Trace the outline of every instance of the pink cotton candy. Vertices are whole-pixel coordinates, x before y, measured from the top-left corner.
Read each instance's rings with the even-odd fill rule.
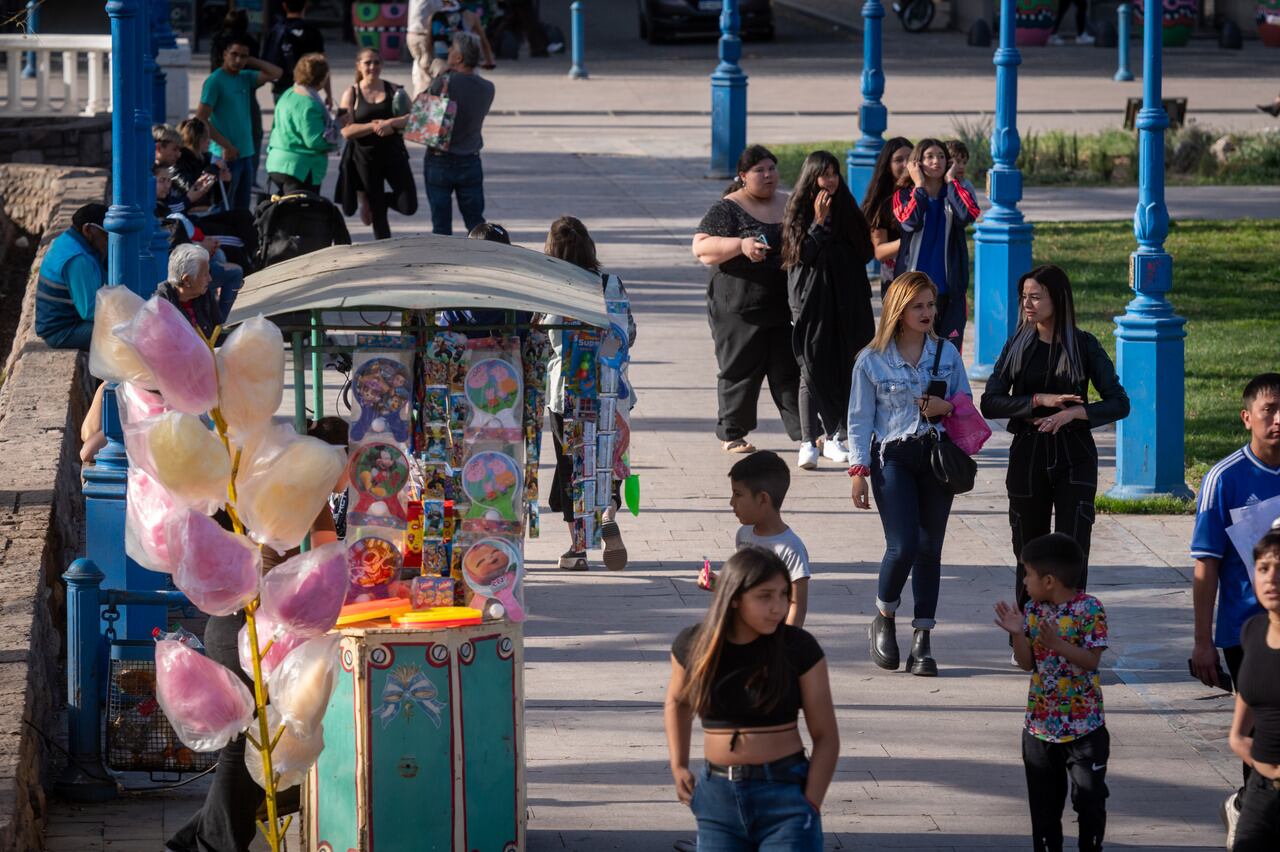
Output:
[[[185,509],[184,505],[141,468],[131,467],[128,472],[126,509],[125,546],[127,555],[146,569],[164,573],[173,573],[176,561],[170,551],[165,525],[169,518]]]
[[[228,669],[177,641],[166,640],[156,643],[157,699],[179,738],[186,746],[197,752],[211,752],[222,748],[249,725],[254,715],[254,702],[246,686]]]
[[[286,632],[260,610],[256,617],[256,628],[260,653],[270,640],[270,646],[260,660],[264,680],[269,681],[274,670],[290,651],[304,643],[307,639]],[[240,630],[238,636],[238,652],[241,668],[249,678],[254,676],[248,627],[246,623]]]
[[[246,537],[223,530],[216,521],[192,509],[169,520],[165,531],[170,552],[175,558],[174,584],[203,612],[218,616],[229,615],[242,608],[257,596],[261,572],[261,553]]]
[[[159,394],[136,384],[126,382],[118,385],[116,392],[119,413],[122,426],[139,423],[150,417],[157,416],[171,410]]]
[[[301,646],[290,652],[277,668],[269,685],[270,703],[280,712],[283,722],[299,737],[308,738],[319,728],[335,685],[339,655],[340,635],[335,634],[309,640]]]
[[[337,541],[294,556],[272,569],[263,580],[261,590],[261,612],[293,634],[309,638],[320,636],[329,631],[335,624],[345,599],[349,575],[345,542]]]
[[[153,296],[119,332],[119,338],[131,347],[146,367],[167,404],[179,411],[194,415],[204,414],[218,405],[218,388],[213,353],[188,320],[167,300]]]

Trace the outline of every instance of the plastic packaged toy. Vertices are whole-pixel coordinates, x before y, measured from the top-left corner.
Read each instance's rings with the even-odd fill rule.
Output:
[[[388,539],[378,535],[363,535],[352,540],[348,546],[349,585],[346,599],[348,603],[384,598],[388,596],[390,584],[399,577],[402,566],[402,556],[399,547]],[[378,528],[366,528],[364,532],[376,532]]]
[[[254,701],[247,688],[233,672],[177,641],[161,641],[156,644],[156,697],[179,738],[186,746],[197,752],[211,752],[222,748],[247,727],[254,717]]]
[[[261,316],[243,322],[218,350],[216,358],[219,385],[220,411],[233,438],[251,434],[266,427],[282,402],[285,360],[282,334],[279,328]]]
[[[462,484],[465,495],[471,504],[466,516],[468,522],[476,520],[497,524],[493,529],[504,530],[506,524],[519,524],[522,495],[522,469],[511,455],[493,450],[482,450],[471,455],[462,468]]]
[[[408,524],[408,515],[400,496],[409,481],[409,462],[403,450],[396,444],[376,442],[363,445],[352,450],[348,470],[351,493],[348,523],[355,526],[374,524],[402,529]]]
[[[350,439],[353,445],[365,440],[367,433],[388,433],[399,443],[407,443],[409,437],[411,390],[410,371],[401,360],[402,353],[364,353],[365,360],[357,362],[352,380],[356,404],[352,412],[354,419],[350,428]]]
[[[150,374],[154,384],[169,405],[176,410],[194,415],[204,414],[218,405],[218,390],[213,352],[182,313],[168,301],[153,295],[127,324],[116,331],[120,340],[133,350]]]
[[[517,546],[507,540],[488,536],[466,544],[462,560],[462,573],[467,584],[477,596],[498,600],[506,610],[506,615],[513,621],[522,621],[526,618],[520,598],[523,594],[519,586],[523,573],[522,557]]]
[[[464,386],[469,409],[469,414],[466,432],[471,439],[494,438],[515,441],[522,440],[523,405],[522,400],[523,377],[518,355],[510,347],[487,341],[471,341],[468,350],[467,371]]]

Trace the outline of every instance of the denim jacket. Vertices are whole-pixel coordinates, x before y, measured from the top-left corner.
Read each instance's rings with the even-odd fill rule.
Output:
[[[927,336],[918,365],[910,365],[904,359],[893,341],[885,352],[880,352],[867,347],[862,350],[854,364],[848,416],[848,431],[852,465],[869,465],[873,435],[881,443],[881,453],[886,444],[916,435],[932,427],[945,432],[943,423],[930,424],[920,413],[916,400],[923,395],[933,377],[931,370],[937,346],[943,345],[937,378],[946,381],[948,398],[960,392],[973,396],[959,351],[949,343]]]

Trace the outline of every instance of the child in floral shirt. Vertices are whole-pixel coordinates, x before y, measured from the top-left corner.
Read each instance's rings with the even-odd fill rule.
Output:
[[[1015,658],[1019,667],[1032,672],[1022,742],[1035,852],[1060,852],[1063,848],[1062,814],[1070,782],[1072,804],[1079,818],[1079,850],[1101,850],[1105,829],[1107,788],[1105,780],[1109,749],[1098,670],[1102,651],[1108,646],[1105,610],[1097,599],[1076,588],[1086,563],[1081,548],[1073,539],[1059,532],[1037,538],[1025,544],[1020,558],[1026,567],[1025,585],[1030,598],[1023,613],[1003,601],[995,603],[996,624],[1011,634]]]

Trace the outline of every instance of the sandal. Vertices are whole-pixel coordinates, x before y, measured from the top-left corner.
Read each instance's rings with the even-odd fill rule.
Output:
[[[585,571],[589,570],[587,557],[585,552],[571,550],[564,553],[559,559],[558,567],[563,570],[574,571]]]
[[[607,570],[617,571],[626,569],[628,553],[622,539],[618,525],[615,521],[609,521],[601,524],[601,530],[603,542],[603,561]]]
[[[722,449],[726,452],[737,454],[748,454],[756,451],[755,447],[743,439],[727,440],[722,442]]]

